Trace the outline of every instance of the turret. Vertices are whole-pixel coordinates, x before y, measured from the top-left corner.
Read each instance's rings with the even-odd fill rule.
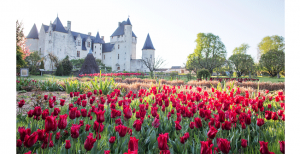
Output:
[[[153,63],[154,65],[155,57],[155,49],[151,40],[149,33],[148,34],[146,40],[142,49],[142,59],[147,60],[145,61],[149,60],[148,61],[150,60],[152,65]],[[148,68],[144,67],[143,68],[147,70],[143,70],[145,71],[149,71]]]

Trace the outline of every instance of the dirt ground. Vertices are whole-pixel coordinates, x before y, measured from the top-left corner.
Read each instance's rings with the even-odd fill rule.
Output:
[[[16,113],[19,113],[20,111],[19,106],[18,108],[18,103],[19,101],[24,99],[25,100],[25,104],[22,108],[23,112],[22,112],[24,116],[25,113],[26,115],[29,110],[34,109],[34,103],[36,103],[36,98],[38,97],[34,95],[37,93],[33,92],[29,92],[23,93],[16,92]],[[65,92],[59,92],[61,91],[54,92],[50,92],[42,91],[44,92],[40,92],[41,97],[41,101],[42,99],[44,102],[44,95],[48,95],[48,100],[50,95],[55,96],[58,103],[54,106],[56,107],[59,107],[60,105],[59,106],[60,99],[65,99],[65,105],[68,105],[71,99],[67,93]],[[48,105],[48,102],[45,103]]]

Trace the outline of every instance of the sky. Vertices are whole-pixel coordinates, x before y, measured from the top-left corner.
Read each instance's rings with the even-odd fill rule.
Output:
[[[142,48],[146,39],[147,34],[149,33],[156,51],[155,50],[156,57],[160,57],[166,60],[162,68],[169,68],[172,66],[184,66],[188,55],[194,52],[196,45],[195,41],[198,33],[212,33],[220,37],[226,48],[227,52],[227,59],[231,56],[234,48],[239,46],[243,43],[247,43],[250,47],[247,52],[256,60],[257,54],[257,44],[266,36],[278,35],[285,37],[285,0],[225,0],[193,0],[186,1],[180,0],[167,0],[135,1],[131,0],[89,1],[64,1],[60,0],[44,1],[37,1],[27,0],[25,1],[20,1],[22,8],[18,8],[20,13],[17,14],[16,19],[23,22],[24,28],[24,34],[27,36],[35,22],[39,32],[42,24],[42,23],[47,25],[58,16],[65,27],[67,25],[67,21],[71,21],[71,29],[76,32],[85,33],[91,32],[94,37],[99,30],[100,35],[104,37],[105,42],[110,42],[109,38],[118,26],[118,22],[122,22],[129,17],[133,27],[133,30],[137,37],[137,44],[136,48],[137,58],[141,58],[142,54]]]

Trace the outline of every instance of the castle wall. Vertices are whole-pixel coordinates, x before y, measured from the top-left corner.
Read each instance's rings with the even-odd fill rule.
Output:
[[[26,42],[26,46],[29,46],[30,52],[37,51],[38,51],[38,43],[39,39],[36,39],[28,38]]]

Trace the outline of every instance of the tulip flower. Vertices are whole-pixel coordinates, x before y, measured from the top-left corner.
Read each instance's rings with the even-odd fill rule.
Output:
[[[19,138],[17,141],[17,147],[21,147],[22,146],[22,142]]]
[[[197,118],[194,118],[195,123],[195,127],[198,128],[202,127],[202,123],[200,118],[196,117]]]
[[[259,127],[263,125],[264,123],[264,119],[258,118],[257,121],[257,126],[259,126]]]
[[[284,154],[285,152],[285,141],[278,141],[280,145],[280,151]]]
[[[138,143],[139,139],[137,139],[134,137],[130,137],[130,139],[128,143],[128,149],[132,151],[138,151]]]
[[[32,147],[36,142],[38,138],[37,132],[34,132],[30,135],[26,135],[24,139],[24,146],[28,148]]]
[[[76,117],[77,107],[75,107],[71,108],[71,110],[69,111],[69,115],[70,119],[75,119]]]
[[[153,122],[152,121],[152,125],[154,128],[158,128],[160,124],[159,120],[160,121],[158,118],[155,118]]]
[[[70,149],[71,147],[71,145],[70,140],[66,140],[65,143],[66,141],[65,147],[66,149]]]
[[[88,151],[90,151],[93,147],[93,146],[97,139],[95,138],[93,138],[93,134],[91,132],[87,137],[87,138],[84,143],[84,148]]]
[[[36,115],[34,116],[39,117],[42,113],[41,107],[40,106],[36,106],[38,107],[35,107],[33,115]]]
[[[159,134],[159,137],[157,138],[158,144],[158,148],[161,150],[168,150],[169,148],[167,144],[169,137],[168,133],[164,133],[166,134]]]
[[[268,146],[268,142],[260,141],[259,140],[260,146],[260,153],[263,154],[269,154]]]
[[[217,138],[217,143],[218,147],[224,154],[228,154],[231,148],[230,145],[230,141],[229,141],[226,139],[221,138]]]
[[[181,126],[179,121],[175,121],[175,129],[177,130],[181,130],[182,127]]]
[[[109,142],[110,144],[111,142],[111,144],[115,142],[116,138],[117,137],[114,136],[110,137]]]
[[[102,110],[97,111],[99,112],[93,112],[96,114],[97,122],[99,123],[103,123],[105,120],[104,114],[106,110],[102,111]]]
[[[79,137],[79,133],[80,125],[74,124],[72,124],[71,129],[71,137],[74,138],[78,138]]]
[[[216,130],[213,126],[211,127],[210,128],[207,134],[207,135],[210,139],[214,139],[214,138],[216,135],[218,131],[219,130]]]
[[[57,117],[49,116],[45,119],[45,131],[47,132],[52,131],[55,127],[55,122],[56,124],[55,118]]]
[[[213,144],[209,144],[209,141],[200,141],[201,145],[201,152],[199,153],[204,154],[212,154],[212,150]]]
[[[140,131],[141,129],[142,122],[141,121],[137,119],[137,120],[134,121],[133,126],[134,127],[136,131]]]
[[[244,149],[245,148],[247,147],[247,143],[248,141],[244,139],[241,139],[241,145]]]

